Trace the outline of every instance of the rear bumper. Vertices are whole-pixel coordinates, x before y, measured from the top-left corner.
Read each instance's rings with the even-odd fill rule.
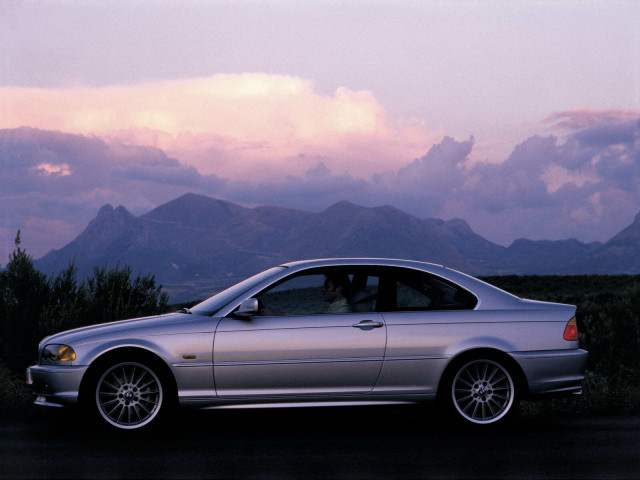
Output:
[[[588,354],[585,350],[577,349],[570,350],[547,351],[515,353],[510,354],[520,366],[525,374],[529,388],[529,396],[556,395],[576,393],[580,393],[582,389],[582,383],[587,363]]]
[[[26,372],[27,384],[31,386],[33,392],[36,397],[34,403],[39,405],[59,407],[76,405],[78,401],[79,389],[82,378],[88,367],[86,366],[33,366],[28,368]]]

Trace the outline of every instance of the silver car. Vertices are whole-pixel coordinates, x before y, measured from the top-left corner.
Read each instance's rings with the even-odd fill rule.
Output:
[[[491,424],[504,419],[515,410],[518,400],[548,394],[580,393],[588,352],[579,349],[574,306],[521,299],[479,280],[446,267],[414,261],[379,259],[331,259],[294,262],[275,267],[256,275],[189,309],[169,314],[84,327],[51,336],[40,342],[38,364],[27,369],[27,380],[35,391],[35,404],[52,406],[85,405],[100,420],[120,429],[135,429],[155,423],[174,405],[213,408],[421,403],[438,399],[453,416],[474,424]]]

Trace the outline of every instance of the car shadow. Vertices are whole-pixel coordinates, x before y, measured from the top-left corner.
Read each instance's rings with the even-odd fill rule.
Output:
[[[545,421],[546,417],[516,416],[504,424],[479,426],[462,423],[447,415],[435,406],[411,405],[396,406],[319,407],[296,408],[222,409],[205,410],[191,409],[179,409],[155,427],[136,430],[119,430],[105,426],[84,415],[77,409],[40,409],[32,414],[32,422],[38,423],[38,429],[45,434],[53,434],[63,429],[72,433],[78,438],[157,438],[159,434],[163,437],[172,438],[187,436],[191,439],[210,440],[223,437],[226,441],[248,439],[303,439],[311,437],[337,437],[355,440],[362,438],[383,435],[388,438],[455,438],[467,435],[478,437],[525,431],[531,433],[563,428],[552,422]]]

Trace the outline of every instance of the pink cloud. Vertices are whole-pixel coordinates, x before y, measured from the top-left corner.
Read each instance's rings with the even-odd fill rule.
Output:
[[[205,173],[213,173],[231,178],[245,177],[253,175],[302,173],[312,165],[298,159],[322,157],[330,169],[362,175],[381,169],[398,168],[408,159],[419,156],[442,137],[419,123],[390,120],[371,92],[338,87],[333,95],[323,95],[314,91],[313,83],[298,77],[255,73],[159,82],[151,84],[93,88],[81,87],[66,89],[0,88],[0,97],[7,113],[0,121],[0,129],[23,126],[110,137],[124,143],[156,146]]]
[[[640,118],[640,110],[628,109],[593,109],[585,108],[579,109],[555,112],[544,120],[543,123],[552,124],[552,128],[559,130],[572,130],[590,127],[602,122],[623,122]]]

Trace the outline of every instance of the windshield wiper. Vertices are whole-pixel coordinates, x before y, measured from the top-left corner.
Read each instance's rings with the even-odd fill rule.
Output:
[[[187,308],[185,307],[181,309],[177,312],[179,313],[183,313],[192,314],[192,313],[189,308]]]

